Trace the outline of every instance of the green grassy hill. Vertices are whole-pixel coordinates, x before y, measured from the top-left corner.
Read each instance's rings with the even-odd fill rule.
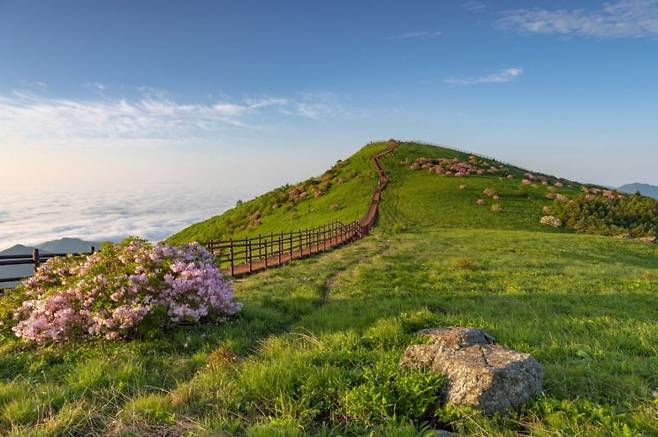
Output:
[[[580,185],[545,175],[533,174],[535,182],[523,183],[527,171],[486,160],[501,170],[496,174],[463,177],[443,176],[414,165],[419,158],[468,160],[468,154],[405,142],[383,161],[392,181],[384,193],[380,220],[370,236],[352,245],[235,281],[236,294],[245,309],[227,324],[180,327],[155,340],[116,342],[95,341],[46,347],[25,346],[7,334],[0,338],[0,434],[31,435],[247,435],[251,436],[430,435],[432,429],[446,429],[469,435],[583,435],[658,435],[658,247],[643,242],[574,233],[571,229],[540,226],[545,207],[560,213],[556,193],[577,200],[586,195]],[[418,340],[413,334],[422,328],[453,325],[483,327],[505,346],[534,354],[546,370],[543,394],[506,417],[484,417],[468,409],[437,407],[436,393],[443,381],[424,372],[402,370],[396,365],[406,346]],[[384,144],[372,144],[354,156],[337,172],[360,173],[342,184],[332,184],[322,196],[301,201],[287,211],[277,208],[247,229],[242,225],[221,230],[222,223],[239,223],[248,214],[277,200],[275,191],[171,237],[175,241],[266,232],[322,223],[338,217],[346,221],[361,217],[376,181],[369,158]],[[606,210],[599,205],[587,217],[590,225],[576,230],[593,231]],[[617,213],[604,216],[610,229],[617,231]],[[346,207],[336,211],[319,207],[334,202]],[[624,215],[630,229],[634,209]]]
[[[337,162],[333,167],[322,175],[290,186],[283,186],[249,201],[240,204],[222,214],[191,226],[168,238],[167,242],[176,243],[234,238],[294,230],[312,227],[337,220],[347,223],[361,217],[367,208],[373,190],[377,183],[377,174],[372,164],[372,157],[387,147],[386,143],[374,143],[365,147],[346,160]]]
[[[400,224],[418,226],[466,226],[517,229],[538,229],[543,206],[553,203],[546,196],[549,189],[541,184],[540,177],[550,181],[558,181],[555,177],[535,173],[536,181],[530,186],[520,186],[527,171],[510,165],[504,165],[513,179],[502,178],[501,174],[464,177],[443,177],[423,171],[413,171],[408,168],[416,158],[455,158],[465,161],[472,155],[447,148],[414,143],[402,142],[395,153],[384,158],[384,163],[393,182],[386,195],[388,200],[383,205],[387,212],[395,215]],[[346,223],[361,218],[368,206],[372,192],[377,182],[377,175],[371,160],[375,154],[387,148],[387,143],[373,143],[365,147],[348,159],[339,162],[322,176],[304,181],[294,185],[281,187],[237,206],[222,214],[191,226],[169,237],[166,241],[174,243],[234,238],[287,231],[315,226],[335,220],[340,220]],[[579,185],[572,182],[573,188],[553,189],[557,192],[573,196],[579,193]],[[503,201],[495,202],[483,194],[485,188],[494,188]],[[503,208],[500,214],[488,214],[492,205],[498,203]],[[475,203],[479,197],[487,200],[484,209]],[[460,185],[467,185],[462,193],[459,189]],[[487,158],[488,164],[497,162]]]

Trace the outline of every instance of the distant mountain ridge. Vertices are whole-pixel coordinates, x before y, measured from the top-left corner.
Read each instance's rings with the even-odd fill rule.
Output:
[[[97,250],[102,244],[102,242],[87,241],[77,238],[63,238],[55,240],[49,241],[33,246],[27,246],[18,244],[4,250],[0,251],[0,255],[31,255],[36,247],[41,253],[45,254],[50,253],[69,253],[88,252],[93,245]],[[14,266],[0,266],[0,278],[9,278],[27,276],[31,274],[33,269],[32,265],[18,265]],[[0,283],[0,289],[10,287],[14,287],[16,283]]]
[[[630,193],[634,193],[639,192],[643,195],[657,199],[658,199],[658,186],[648,184],[640,183],[630,183],[632,184],[627,184],[620,187],[617,189],[621,192]]]

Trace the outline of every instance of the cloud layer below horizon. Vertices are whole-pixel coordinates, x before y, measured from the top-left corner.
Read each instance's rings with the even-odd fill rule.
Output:
[[[211,188],[185,188],[169,185],[154,185],[137,188],[107,191],[89,190],[28,193],[0,193],[0,251],[18,243],[31,245],[65,237],[74,237],[95,241],[116,241],[134,235],[153,241],[158,241],[191,224],[222,212],[234,205],[237,199],[251,198],[255,193],[245,189],[221,187]]]

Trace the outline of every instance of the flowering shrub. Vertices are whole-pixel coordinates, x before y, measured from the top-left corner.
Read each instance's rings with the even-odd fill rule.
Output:
[[[503,174],[509,177],[510,169],[500,164],[493,163],[473,155],[470,155],[466,161],[461,161],[457,158],[418,158],[408,167],[412,170],[418,170],[425,169],[432,173],[448,176],[460,177],[464,177],[472,175],[482,175]]]
[[[540,224],[557,228],[562,226],[562,222],[559,218],[552,216],[543,216],[540,220]]]
[[[16,324],[12,329],[16,335],[27,340],[43,343],[87,336],[102,336],[109,339],[156,333],[163,327],[174,324],[198,321],[206,317],[221,320],[239,311],[242,305],[233,301],[231,284],[222,275],[214,264],[213,256],[204,248],[197,244],[178,247],[161,244],[153,245],[138,239],[129,239],[119,244],[104,246],[102,251],[88,256],[52,258],[40,266],[37,272],[16,291],[26,298],[14,312]]]

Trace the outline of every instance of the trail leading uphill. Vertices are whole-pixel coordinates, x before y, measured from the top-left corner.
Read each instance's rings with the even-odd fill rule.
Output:
[[[265,269],[282,265],[296,259],[304,258],[312,255],[341,245],[359,240],[365,236],[376,223],[382,194],[389,182],[389,178],[381,162],[381,158],[393,152],[400,143],[391,139],[386,150],[377,154],[372,158],[373,164],[378,173],[378,182],[375,188],[368,208],[362,219],[346,225],[338,221],[333,221],[315,228],[302,230],[293,230],[288,232],[272,233],[265,236],[247,237],[243,239],[211,240],[203,244],[216,256],[220,266],[226,275],[237,276],[254,273]]]

